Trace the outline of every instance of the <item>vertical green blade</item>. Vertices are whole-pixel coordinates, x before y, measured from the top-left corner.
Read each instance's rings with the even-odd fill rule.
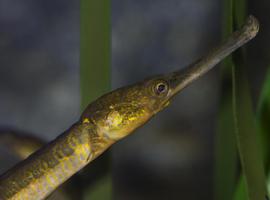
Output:
[[[92,101],[101,95],[109,91],[111,83],[110,77],[111,73],[110,64],[111,66],[111,33],[110,10],[110,0],[81,0],[81,24],[80,51],[81,83],[81,92],[82,108],[84,108]]]
[[[240,190],[242,194],[238,192],[236,193],[238,200],[245,198],[245,199],[254,200],[265,199],[267,193],[266,190],[265,177],[263,163],[263,157],[260,144],[255,122],[255,115],[252,109],[252,104],[246,70],[246,66],[247,58],[244,51],[238,51],[233,60],[235,64],[232,68],[233,72],[233,91],[234,117],[236,129],[236,134],[238,147],[241,163],[243,177],[239,184]],[[234,0],[234,24],[237,29],[243,22],[246,17],[246,0]],[[246,192],[247,194],[242,193]]]
[[[220,103],[219,110],[217,131],[216,140],[216,146],[215,171],[214,194],[214,200],[227,200],[232,199],[233,194],[235,187],[236,178],[237,160],[237,153],[236,140],[234,132],[233,110],[232,107],[232,73],[230,69],[233,64],[232,57],[230,56],[222,62],[221,78],[222,92],[220,98]],[[225,0],[223,4],[224,8],[223,19],[223,38],[227,38],[231,34],[233,30],[233,0]]]
[[[111,9],[110,0],[81,0],[81,18],[80,51],[80,63],[81,97],[81,107],[83,109],[91,102],[101,95],[109,91],[111,84],[111,30]],[[86,199],[93,199],[106,200],[111,199],[111,175],[107,175],[93,187],[91,187],[91,192],[87,193]],[[104,156],[100,159],[107,159],[109,158]],[[109,174],[105,171],[104,174]],[[107,171],[109,169],[108,165]]]
[[[248,199],[253,200],[264,199],[266,194],[265,178],[262,157],[261,152],[258,145],[258,136],[256,132],[254,117],[252,110],[252,106],[250,97],[248,89],[248,85],[243,68],[238,63],[235,68],[234,89],[235,87],[234,96],[234,101],[235,119],[237,127],[237,132],[236,130],[239,152],[244,179],[244,183],[246,184],[246,190],[248,194]]]
[[[232,105],[231,97],[231,87],[229,93],[230,94],[226,93],[222,95],[222,100],[219,113],[218,126],[218,130],[216,140],[216,156],[215,179],[215,194],[214,199],[219,200],[227,200],[232,198],[234,192],[236,179],[237,157],[237,153],[235,137],[234,133]]]
[[[262,147],[264,160],[264,164],[267,174],[267,182],[268,196],[270,192],[270,161],[269,157],[270,153],[270,122],[269,124],[270,118],[270,68],[269,68],[263,85],[262,90],[260,97],[259,102],[257,109],[257,122],[258,128],[260,132],[260,139]]]
[[[258,106],[257,111],[257,123],[259,128],[260,134],[260,139],[262,146],[264,157],[264,163],[267,170],[269,172],[270,165],[270,161],[269,157],[270,153],[270,147],[269,149],[270,143],[270,122],[269,124],[270,118],[270,68],[269,68],[265,79],[260,97]]]

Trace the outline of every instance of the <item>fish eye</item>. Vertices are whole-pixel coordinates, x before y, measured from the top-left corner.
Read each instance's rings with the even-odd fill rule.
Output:
[[[155,94],[160,95],[166,93],[167,93],[168,89],[168,85],[165,81],[161,81],[155,84],[155,89],[154,87]]]

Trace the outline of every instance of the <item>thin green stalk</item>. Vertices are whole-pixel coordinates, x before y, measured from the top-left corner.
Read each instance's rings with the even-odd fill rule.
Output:
[[[111,23],[110,19],[111,14],[110,12],[111,8],[110,4],[110,0],[81,0],[81,19],[80,52],[80,63],[81,97],[81,106],[83,110],[88,104],[101,95],[109,91],[110,90],[111,82],[110,78],[111,76]],[[106,181],[100,181],[95,186],[91,188],[91,193],[87,195],[86,199],[95,199],[106,200],[111,199],[111,175],[107,175],[104,179]],[[103,173],[107,173],[109,166]],[[102,157],[101,159],[108,159],[108,157],[106,158]],[[87,174],[87,169],[85,170]]]
[[[234,101],[235,121],[237,128],[236,132],[239,152],[240,157],[244,181],[249,200],[253,200],[264,199],[267,193],[266,191],[265,178],[262,157],[260,149],[258,145],[258,136],[256,132],[255,122],[254,115],[252,115],[252,105],[249,93],[248,87],[248,83],[244,72],[242,67],[238,63],[235,68],[234,83]]]
[[[257,110],[257,120],[258,128],[260,132],[260,139],[262,146],[264,156],[264,160],[265,168],[269,170],[266,171],[270,171],[270,158],[269,160],[270,152],[270,122],[269,124],[270,118],[270,67],[269,67],[264,83],[262,89],[262,91],[260,96],[258,105]]]
[[[111,68],[110,70],[111,62],[111,33],[110,10],[110,0],[81,0],[81,16],[80,53],[81,83],[81,92],[82,110],[92,101],[101,95],[109,91],[111,87]]]
[[[269,125],[270,117],[270,69],[269,67],[263,86],[258,105],[257,112],[257,121],[258,129],[260,133],[260,139],[262,147],[264,161],[264,165],[266,170],[267,176],[267,182],[268,196],[270,193],[270,161],[269,157],[270,153],[270,123]]]
[[[215,195],[214,199],[219,200],[225,200],[232,199],[235,187],[236,178],[237,156],[236,145],[234,133],[233,119],[232,110],[231,89],[229,94],[222,94],[222,103],[220,106],[219,116],[218,123],[218,131],[216,141],[216,151],[217,155],[216,155],[215,188]]]
[[[233,113],[232,106],[232,88],[231,84],[232,80],[232,74],[230,68],[233,64],[232,57],[230,56],[222,62],[222,66],[221,75],[221,79],[222,93],[221,93],[218,119],[218,123],[216,139],[216,147],[215,170],[214,199],[217,200],[225,200],[232,199],[233,193],[235,188],[237,165],[237,154],[236,141],[234,131]],[[231,0],[224,1],[223,34],[223,39],[228,37],[233,31],[233,20],[232,16],[233,10],[233,1]]]
[[[270,183],[269,168],[270,168],[269,164],[270,160],[269,159],[270,151],[269,147],[270,135],[270,127],[269,123],[270,119],[270,71],[269,69],[263,85],[262,91],[260,95],[259,102],[257,107],[256,118],[257,130],[259,131],[260,143],[262,147],[264,165],[267,170],[267,184],[268,194],[269,196],[270,188]],[[240,180],[236,191],[234,200],[243,200],[247,199],[246,190],[245,192],[243,177],[241,175]]]
[[[243,193],[236,193],[238,200],[242,199],[255,200],[265,199],[267,194],[266,189],[264,169],[263,164],[262,153],[255,122],[255,115],[252,109],[252,104],[246,70],[246,66],[247,58],[245,52],[242,50],[235,54],[234,60],[233,60],[235,64],[232,68],[233,74],[233,100],[234,118],[236,129],[236,133],[238,148],[241,164],[243,177],[239,179],[241,179],[239,185],[240,190]],[[234,0],[234,11],[233,16],[235,28],[237,28],[243,23],[246,16],[246,0]]]

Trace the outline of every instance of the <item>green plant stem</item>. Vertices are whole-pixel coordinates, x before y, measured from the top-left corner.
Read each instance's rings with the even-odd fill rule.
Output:
[[[240,178],[239,189],[238,193],[236,193],[238,200],[242,199],[255,200],[265,199],[266,195],[267,195],[265,178],[262,155],[261,146],[259,142],[258,134],[257,129],[255,122],[255,115],[252,108],[252,104],[251,97],[249,89],[249,85],[247,77],[246,67],[247,58],[244,49],[234,54],[233,61],[236,64],[232,66],[233,76],[233,99],[234,119],[235,123],[238,148],[241,164],[243,177]],[[234,10],[233,14],[234,18],[234,24],[235,28],[239,28],[239,26],[243,23],[246,16],[246,0],[234,0]]]
[[[236,140],[234,132],[234,126],[232,104],[232,73],[230,67],[233,65],[232,56],[228,56],[222,63],[221,78],[221,87],[220,102],[218,118],[218,122],[216,140],[215,174],[214,195],[214,199],[219,200],[225,200],[232,199],[235,187],[237,166],[237,153]],[[223,4],[224,8],[223,25],[223,39],[228,37],[233,31],[233,0],[226,0]]]
[[[81,0],[81,14],[80,55],[80,69],[81,91],[81,106],[83,110],[87,105],[98,97],[110,90],[111,84],[111,20],[111,9],[110,0]],[[95,186],[91,187],[91,193],[87,194],[87,199],[92,199],[92,194],[95,198],[93,199],[106,200],[111,199],[111,178],[110,174],[102,178],[105,181],[99,181]],[[103,160],[101,163],[104,164],[104,160],[105,158],[107,164],[109,158],[104,156],[98,160]],[[103,173],[104,174],[108,174],[109,167],[108,165]],[[87,169],[83,171],[87,174]]]

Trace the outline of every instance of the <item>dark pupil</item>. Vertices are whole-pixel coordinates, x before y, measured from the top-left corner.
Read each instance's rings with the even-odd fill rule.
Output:
[[[164,91],[166,86],[163,84],[159,84],[157,88],[157,91],[160,93]]]

